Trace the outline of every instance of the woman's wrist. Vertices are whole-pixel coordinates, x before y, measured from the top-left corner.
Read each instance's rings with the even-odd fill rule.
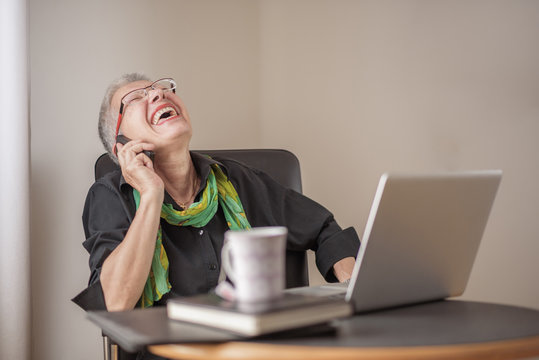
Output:
[[[144,192],[140,194],[141,204],[142,205],[151,204],[158,205],[160,209],[162,202],[163,204],[164,196],[164,190],[153,189]]]

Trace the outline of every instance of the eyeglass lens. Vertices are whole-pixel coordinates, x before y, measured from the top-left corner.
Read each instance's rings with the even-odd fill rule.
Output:
[[[161,90],[165,92],[169,91],[173,91],[176,87],[176,82],[172,79],[160,79],[153,83],[148,87],[134,90],[125,95],[122,99],[122,103],[126,106],[130,103],[134,101],[138,101],[142,99],[147,96],[149,89]]]

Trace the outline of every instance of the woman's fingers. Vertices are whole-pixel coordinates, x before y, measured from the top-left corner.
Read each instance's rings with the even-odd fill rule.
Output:
[[[125,146],[129,146],[128,150],[133,152],[133,153],[137,154],[141,153],[146,150],[154,150],[155,146],[152,144],[146,142],[136,141],[138,142],[133,142],[133,144],[129,143]]]
[[[117,156],[121,166],[123,166],[135,159],[141,160],[143,158],[137,156],[146,150],[154,150],[155,146],[149,143],[143,142],[140,140],[133,140],[125,144],[117,143]],[[147,165],[148,159],[151,163],[151,160],[146,157],[145,161],[140,163]]]
[[[143,152],[142,152],[138,154],[137,157],[142,162],[144,166],[148,167],[148,168],[153,170],[153,163],[151,159]]]
[[[140,140],[134,140],[124,144],[126,145],[117,144],[118,158],[122,172],[122,174],[127,182],[141,193],[147,190],[155,189],[157,187],[162,187],[162,181],[159,177],[153,170],[154,169],[152,161],[143,151],[146,150],[152,150],[156,147],[152,144],[143,142]]]

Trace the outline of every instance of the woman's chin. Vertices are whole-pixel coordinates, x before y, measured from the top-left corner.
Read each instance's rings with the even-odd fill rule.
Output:
[[[190,136],[192,132],[190,124],[186,120],[181,117],[174,117],[177,119],[166,120],[156,125],[152,125],[153,131],[160,137],[166,138],[168,139],[181,137]]]
[[[168,132],[164,134],[159,136],[159,137],[155,142],[158,148],[167,149],[174,151],[180,148],[189,148],[189,144],[191,139],[192,134],[189,128],[189,131],[175,132]]]

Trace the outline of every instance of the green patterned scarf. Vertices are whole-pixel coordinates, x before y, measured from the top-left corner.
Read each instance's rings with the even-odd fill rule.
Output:
[[[234,230],[251,228],[247,219],[240,199],[234,187],[217,164],[211,166],[206,186],[200,201],[192,204],[188,209],[181,211],[174,210],[172,204],[162,204],[161,217],[170,224],[180,226],[204,227],[212,219],[220,204],[229,228]],[[168,276],[169,263],[165,250],[162,244],[162,229],[159,225],[153,258],[150,272],[143,291],[140,304],[143,308],[152,306],[154,302],[160,300],[162,296],[170,291],[171,287]],[[140,203],[140,195],[138,191],[133,189],[137,210]]]

